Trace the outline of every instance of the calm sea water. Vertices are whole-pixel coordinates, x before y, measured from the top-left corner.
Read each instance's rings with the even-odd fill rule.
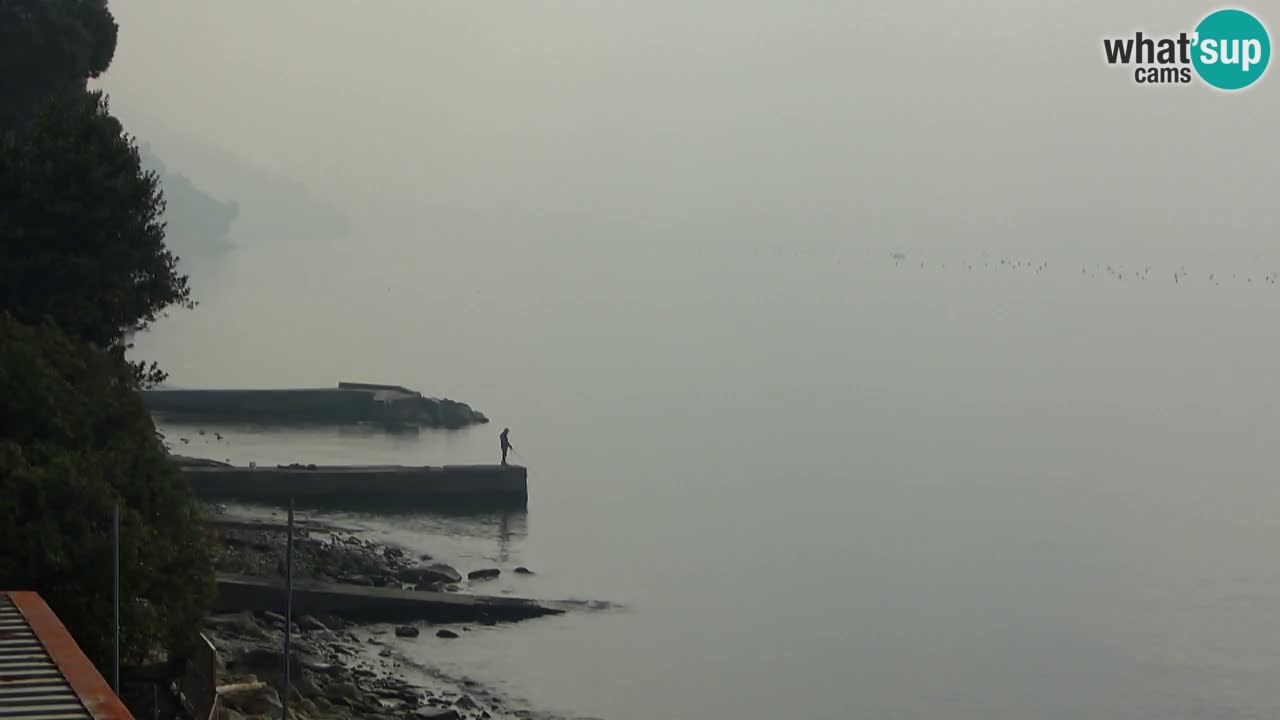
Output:
[[[899,718],[909,720],[1243,719],[1280,716],[1280,583],[1277,455],[1279,342],[1272,330],[1280,296],[1260,258],[1191,263],[1177,284],[1164,260],[1058,253],[1019,259],[1044,270],[1006,269],[999,251],[920,252],[897,264],[887,248],[763,243],[695,249],[632,246],[605,253],[586,243],[450,247],[450,266],[437,266],[412,240],[382,237],[353,250],[332,246],[244,249],[194,278],[202,307],[161,324],[138,348],[170,370],[174,384],[196,386],[322,386],[344,379],[401,383],[470,402],[496,422],[457,432],[387,435],[374,430],[220,428],[226,441],[169,426],[180,451],[241,462],[492,462],[503,425],[531,470],[528,513],[453,517],[424,513],[338,515],[374,535],[471,568],[530,566],[536,577],[504,576],[485,591],[612,602],[614,608],[475,632],[445,646],[433,638],[417,641],[421,658],[498,686],[542,709],[604,718]],[[1157,265],[1146,280],[1111,278],[1095,264]],[[1213,271],[1240,276],[1220,285],[1206,280]]]

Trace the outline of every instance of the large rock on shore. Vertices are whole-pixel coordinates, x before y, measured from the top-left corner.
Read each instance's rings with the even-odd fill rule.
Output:
[[[299,626],[304,630],[310,632],[316,631],[323,632],[327,632],[330,630],[323,622],[310,615],[304,615],[299,622]]]
[[[343,701],[350,703],[359,699],[361,694],[354,684],[347,682],[339,682],[328,685],[324,691],[324,696],[331,701]]]
[[[283,706],[278,693],[275,688],[261,682],[219,687],[218,694],[224,703],[231,708],[247,715],[266,715],[272,717],[277,717],[281,714]]]
[[[406,568],[397,572],[397,578],[403,582],[418,585],[440,585],[461,582],[462,577],[456,569],[443,563],[435,563],[430,565]]]

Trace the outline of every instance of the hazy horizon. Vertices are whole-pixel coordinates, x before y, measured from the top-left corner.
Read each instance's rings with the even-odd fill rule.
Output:
[[[1277,77],[1234,95],[1199,86],[1146,88],[1102,59],[1103,37],[1188,30],[1210,8],[1194,2],[764,3],[561,1],[493,4],[237,0],[189,7],[159,0],[114,0],[121,42],[101,83],[126,125],[168,134],[170,169],[246,208],[230,229],[236,250],[191,267],[198,308],[158,323],[135,350],[186,386],[318,386],[346,379],[396,383],[470,403],[495,424],[417,437],[246,429],[211,451],[237,462],[492,462],[504,425],[530,466],[530,508],[510,552],[539,573],[526,586],[543,596],[605,598],[621,609],[468,634],[441,653],[428,637],[406,650],[571,717],[890,717],[918,720],[1257,718],[1280,714],[1273,687],[1280,586],[1267,554],[1277,539],[1273,453],[1280,341],[1268,329],[1280,305],[1274,134],[1280,120]],[[451,542],[429,516],[357,517],[368,534],[432,553]]]

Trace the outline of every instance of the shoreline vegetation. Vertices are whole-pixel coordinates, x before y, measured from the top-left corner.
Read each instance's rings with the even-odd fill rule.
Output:
[[[214,201],[150,155],[112,112],[107,94],[87,86],[111,67],[120,31],[106,0],[12,0],[0,3],[0,28],[11,29],[0,46],[0,66],[33,70],[0,76],[0,311],[0,506],[0,587],[39,592],[103,676],[119,661],[125,686],[130,670],[163,665],[165,673],[200,654],[200,629],[217,649],[216,683],[224,686],[225,720],[272,720],[281,716],[284,619],[274,612],[212,614],[218,570],[278,577],[285,540],[280,529],[218,527],[158,433],[146,396],[167,378],[157,364],[130,357],[133,337],[175,311],[195,308],[188,277],[173,250],[224,241],[228,227],[242,209],[233,197]],[[547,718],[468,678],[458,678],[409,658],[410,642],[441,648],[481,629],[466,624],[356,625],[337,617],[298,617],[297,662],[291,664],[290,714],[293,720],[501,720]],[[305,527],[298,540],[299,576],[462,589],[462,575],[336,528]],[[365,412],[390,423],[456,428],[489,420],[468,406],[393,386],[348,383],[284,399],[304,419],[347,422]],[[187,220],[191,212],[215,216],[208,227]],[[166,213],[165,180],[176,215]],[[114,608],[112,587],[126,589]]]
[[[404,653],[407,644],[460,642],[481,623],[364,623],[333,615],[296,615],[292,641],[290,715],[300,720],[374,720],[400,718],[412,720],[548,720],[555,716],[539,713],[470,678],[452,676],[440,669],[419,663]],[[413,556],[400,548],[362,539],[350,530],[324,523],[296,522],[294,540],[294,580],[317,580],[358,586],[418,588],[462,593],[463,585],[496,575],[496,568],[479,568],[465,574],[426,555]],[[202,622],[204,633],[218,653],[216,686],[227,714],[218,720],[274,720],[282,711],[284,617],[279,613],[244,611],[209,614]],[[286,525],[227,516],[222,506],[206,506],[210,555],[216,572],[279,579],[285,574]]]

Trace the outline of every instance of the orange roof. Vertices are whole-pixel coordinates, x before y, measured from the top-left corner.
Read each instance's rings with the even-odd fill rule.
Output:
[[[132,716],[75,642],[57,617],[37,593],[0,591],[0,716],[7,720],[133,720]]]

